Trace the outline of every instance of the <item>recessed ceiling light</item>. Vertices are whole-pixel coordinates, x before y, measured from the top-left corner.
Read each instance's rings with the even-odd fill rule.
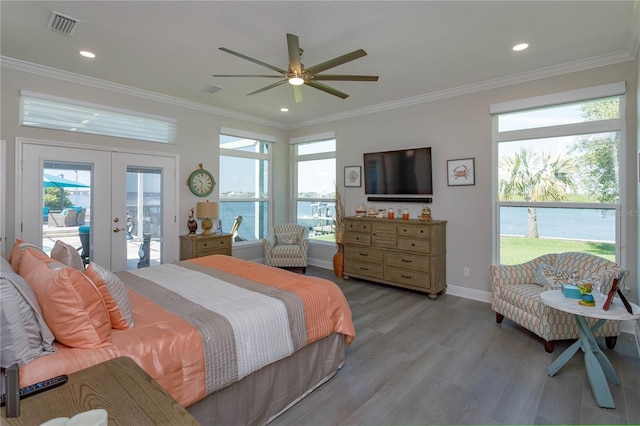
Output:
[[[97,56],[93,53],[89,51],[80,51],[79,54],[84,57],[93,59],[94,58]]]
[[[526,49],[529,47],[528,43],[519,43],[521,44],[517,44],[511,49],[514,51],[521,51]]]
[[[284,108],[284,107],[279,110],[282,112],[288,112],[289,110],[288,108]]]

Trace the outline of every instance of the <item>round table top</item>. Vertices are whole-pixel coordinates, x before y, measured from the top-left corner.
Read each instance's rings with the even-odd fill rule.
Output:
[[[560,289],[540,292],[540,297],[544,304],[559,310],[587,317],[598,318],[610,320],[632,320],[640,318],[640,306],[630,302],[634,314],[629,314],[620,299],[616,296],[610,305],[609,310],[606,311],[602,309],[605,300],[596,300],[596,306],[585,306],[578,303],[580,299],[566,298]]]

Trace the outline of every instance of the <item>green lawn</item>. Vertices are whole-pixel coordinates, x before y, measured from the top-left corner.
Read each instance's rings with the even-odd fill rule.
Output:
[[[557,253],[570,251],[574,251],[590,253],[607,259],[615,262],[615,245],[611,243],[607,243],[543,238],[505,237],[501,237],[500,260],[500,264],[516,264],[523,263],[547,253]]]

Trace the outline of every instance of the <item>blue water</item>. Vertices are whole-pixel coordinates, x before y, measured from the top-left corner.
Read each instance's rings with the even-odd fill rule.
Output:
[[[537,208],[538,233],[541,238],[564,238],[578,240],[615,242],[615,210],[589,209],[545,208]],[[527,207],[510,207],[500,206],[500,235],[509,235],[524,236],[526,232],[527,220]]]
[[[241,239],[249,241],[263,239],[268,231],[267,220],[268,203],[264,203],[263,219],[260,226],[256,231],[256,221],[255,204],[247,202],[222,202],[220,210],[222,225],[222,231],[226,233],[230,232],[236,217],[240,214],[243,218],[241,224],[238,230],[238,234]],[[335,214],[333,207],[334,203],[325,203],[330,207],[319,212],[317,203],[307,202],[298,202],[298,223],[310,228],[317,224],[312,217],[314,214],[323,216]]]

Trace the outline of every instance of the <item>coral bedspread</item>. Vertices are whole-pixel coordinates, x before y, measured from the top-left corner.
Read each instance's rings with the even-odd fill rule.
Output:
[[[239,380],[264,366],[290,355],[300,348],[335,332],[344,334],[348,345],[355,336],[350,309],[340,289],[332,282],[318,278],[305,276],[226,256],[215,255],[172,264],[166,264],[117,274],[127,286],[135,318],[135,327],[128,330],[112,330],[113,346],[95,349],[73,349],[56,342],[58,353],[39,358],[21,368],[21,387],[60,374],[68,374],[118,356],[130,356],[183,406],[188,406],[210,394]]]

